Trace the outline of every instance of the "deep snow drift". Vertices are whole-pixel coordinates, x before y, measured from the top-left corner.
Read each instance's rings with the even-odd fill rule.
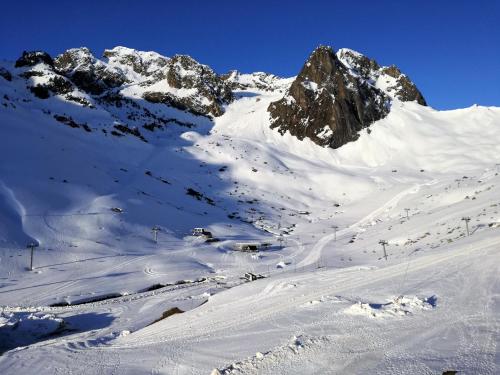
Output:
[[[173,125],[148,135],[148,144],[134,137],[118,137],[64,126],[43,112],[62,106],[71,117],[94,125],[111,115],[98,109],[94,118],[85,118],[86,110],[53,97],[44,101],[13,91],[12,86],[0,86],[0,215],[0,337],[12,337],[16,323],[22,333],[0,358],[0,373],[101,373],[206,374],[215,369],[221,373],[437,373],[453,369],[465,374],[498,374],[499,303],[500,175],[500,109],[480,107],[441,112],[413,103],[393,102],[390,114],[363,131],[359,139],[334,151],[269,129],[268,105],[281,97],[290,80],[274,80],[275,92],[254,87],[234,92],[236,98],[215,121],[151,103],[151,110],[165,110],[197,126],[189,128]],[[270,248],[254,253],[232,251],[236,242],[269,242]],[[193,227],[207,227],[220,241],[205,243],[188,235]],[[33,271],[29,271],[28,241],[37,241]],[[247,271],[267,277],[251,282],[241,279]],[[158,243],[154,243],[151,228],[160,225]],[[470,217],[468,237],[462,217]],[[40,331],[33,333],[33,323],[41,321]],[[385,255],[379,240],[388,241]],[[252,82],[252,75],[238,78]]]

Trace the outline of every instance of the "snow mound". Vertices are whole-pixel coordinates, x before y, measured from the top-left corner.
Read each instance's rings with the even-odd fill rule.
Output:
[[[349,315],[364,316],[372,318],[387,318],[401,316],[411,315],[420,310],[430,310],[436,307],[437,297],[433,296],[425,298],[420,298],[416,296],[408,297],[410,296],[400,296],[384,304],[370,303],[366,303],[359,301],[345,310],[344,313]]]
[[[323,346],[330,341],[327,337],[306,337],[302,336],[293,336],[286,345],[280,346],[264,353],[258,352],[253,356],[238,362],[236,362],[222,369],[214,369],[212,374],[218,374],[225,375],[230,374],[257,373],[268,372],[265,370],[269,370],[275,365],[283,361],[308,352],[312,352],[318,347]]]

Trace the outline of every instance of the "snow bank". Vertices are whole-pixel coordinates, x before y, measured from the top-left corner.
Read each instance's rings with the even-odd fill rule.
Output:
[[[411,315],[420,310],[432,310],[436,305],[437,298],[433,296],[426,298],[421,298],[414,296],[410,297],[406,296],[400,296],[383,304],[358,302],[343,311],[344,313],[350,315],[364,316],[372,318],[383,318],[401,316]]]

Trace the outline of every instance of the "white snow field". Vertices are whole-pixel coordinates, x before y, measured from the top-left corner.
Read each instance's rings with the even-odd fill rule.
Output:
[[[212,121],[178,112],[197,125],[191,129],[175,126],[149,136],[147,144],[134,137],[114,137],[61,125],[50,116],[41,116],[46,106],[63,105],[57,97],[0,105],[0,347],[0,374],[438,374],[453,370],[461,374],[500,374],[500,190],[500,108],[473,107],[448,112],[394,100],[390,115],[362,132],[360,139],[334,150],[270,130],[266,108],[283,93],[250,90],[242,91],[222,116]],[[96,125],[110,114],[96,109],[91,119],[75,104],[70,115]],[[237,242],[269,242],[271,247],[250,253],[232,250]],[[206,243],[189,236],[192,227],[207,227],[219,241]],[[34,269],[29,271],[29,251],[25,245],[35,240]],[[266,276],[250,283],[242,278],[247,271]],[[16,97],[16,92],[3,85],[1,96]],[[155,224],[161,228],[156,244],[150,231]],[[470,217],[468,236],[463,218]],[[381,240],[388,241],[384,255]]]

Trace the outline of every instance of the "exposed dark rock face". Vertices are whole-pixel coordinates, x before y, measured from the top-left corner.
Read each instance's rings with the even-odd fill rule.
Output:
[[[349,73],[349,69],[338,59],[331,47],[320,46],[316,49],[307,60],[301,71],[283,98],[276,102],[271,103],[268,109],[271,117],[271,128],[277,128],[279,132],[283,134],[289,132],[300,139],[309,138],[319,145],[337,148],[358,138],[358,131],[376,121],[386,116],[389,111],[390,99],[387,95],[364,80]]]
[[[56,72],[70,78],[75,85],[81,89],[91,94],[97,95],[101,94],[107,89],[118,87],[124,84],[127,80],[123,73],[115,69],[110,68],[94,57],[88,48],[78,48],[76,49],[71,49],[58,56],[54,61],[54,65]]]
[[[138,128],[136,127],[130,128],[126,125],[118,124],[113,126],[115,127],[114,128],[124,134],[130,134],[138,138],[147,143],[147,141],[140,132]]]
[[[0,77],[3,77],[5,80],[10,81],[12,80],[12,74],[6,69],[2,67],[0,67]]]
[[[55,75],[50,78],[46,84],[38,84],[34,86],[29,86],[30,91],[37,97],[41,99],[45,99],[49,98],[51,93],[53,94],[60,95],[67,94],[73,91],[74,87],[70,81],[58,75]]]
[[[69,93],[63,97],[65,98],[65,99],[82,105],[82,106],[94,109],[95,107],[91,102],[84,98],[73,95]]]
[[[189,56],[183,55],[176,55],[168,61],[165,69],[167,82],[170,87],[177,90],[183,90],[188,94],[176,96],[168,92],[160,92],[148,91],[143,96],[145,100],[156,103],[164,103],[197,114],[219,116],[224,112],[223,105],[230,103],[233,99],[232,92],[230,86],[208,66],[200,64]]]
[[[179,98],[169,93],[159,92],[145,92],[142,97],[147,101],[153,103],[161,103],[184,111],[188,111],[197,115],[206,115],[210,112],[207,108],[203,108],[200,106],[195,104],[191,98]]]
[[[414,83],[394,65],[387,67],[380,67],[376,61],[365,56],[357,52],[347,49],[340,49],[337,54],[338,58],[349,68],[356,74],[360,75],[364,79],[375,84],[379,83],[383,85],[387,94],[402,101],[415,101],[422,105],[426,105],[426,101]]]
[[[50,66],[53,66],[53,61],[49,54],[43,51],[32,51],[30,52],[24,51],[21,57],[16,61],[15,66],[16,68],[21,67],[26,67],[26,66],[30,67],[36,65],[40,63],[44,63]]]
[[[19,74],[20,77],[27,79],[32,77],[36,77],[36,76],[40,77],[44,76],[44,72],[36,70],[27,70]]]
[[[46,86],[52,93],[62,95],[70,92],[73,91],[74,87],[72,83],[68,80],[60,76],[55,76],[51,78],[50,78],[48,83]]]
[[[384,73],[396,79],[397,81],[397,85],[394,89],[395,93],[394,93],[397,98],[402,101],[415,101],[420,104],[426,106],[427,104],[423,96],[414,83],[405,75],[401,73],[401,72],[396,66],[392,65],[393,66],[387,67],[382,69],[382,73]]]
[[[38,98],[42,99],[46,99],[50,97],[50,95],[49,91],[46,86],[42,85],[38,85],[34,86],[30,86],[29,88],[32,93]]]
[[[54,118],[61,123],[62,123],[72,128],[78,128],[82,127],[85,131],[90,132],[92,131],[90,127],[86,123],[80,124],[76,123],[71,117],[60,115],[54,115]]]

